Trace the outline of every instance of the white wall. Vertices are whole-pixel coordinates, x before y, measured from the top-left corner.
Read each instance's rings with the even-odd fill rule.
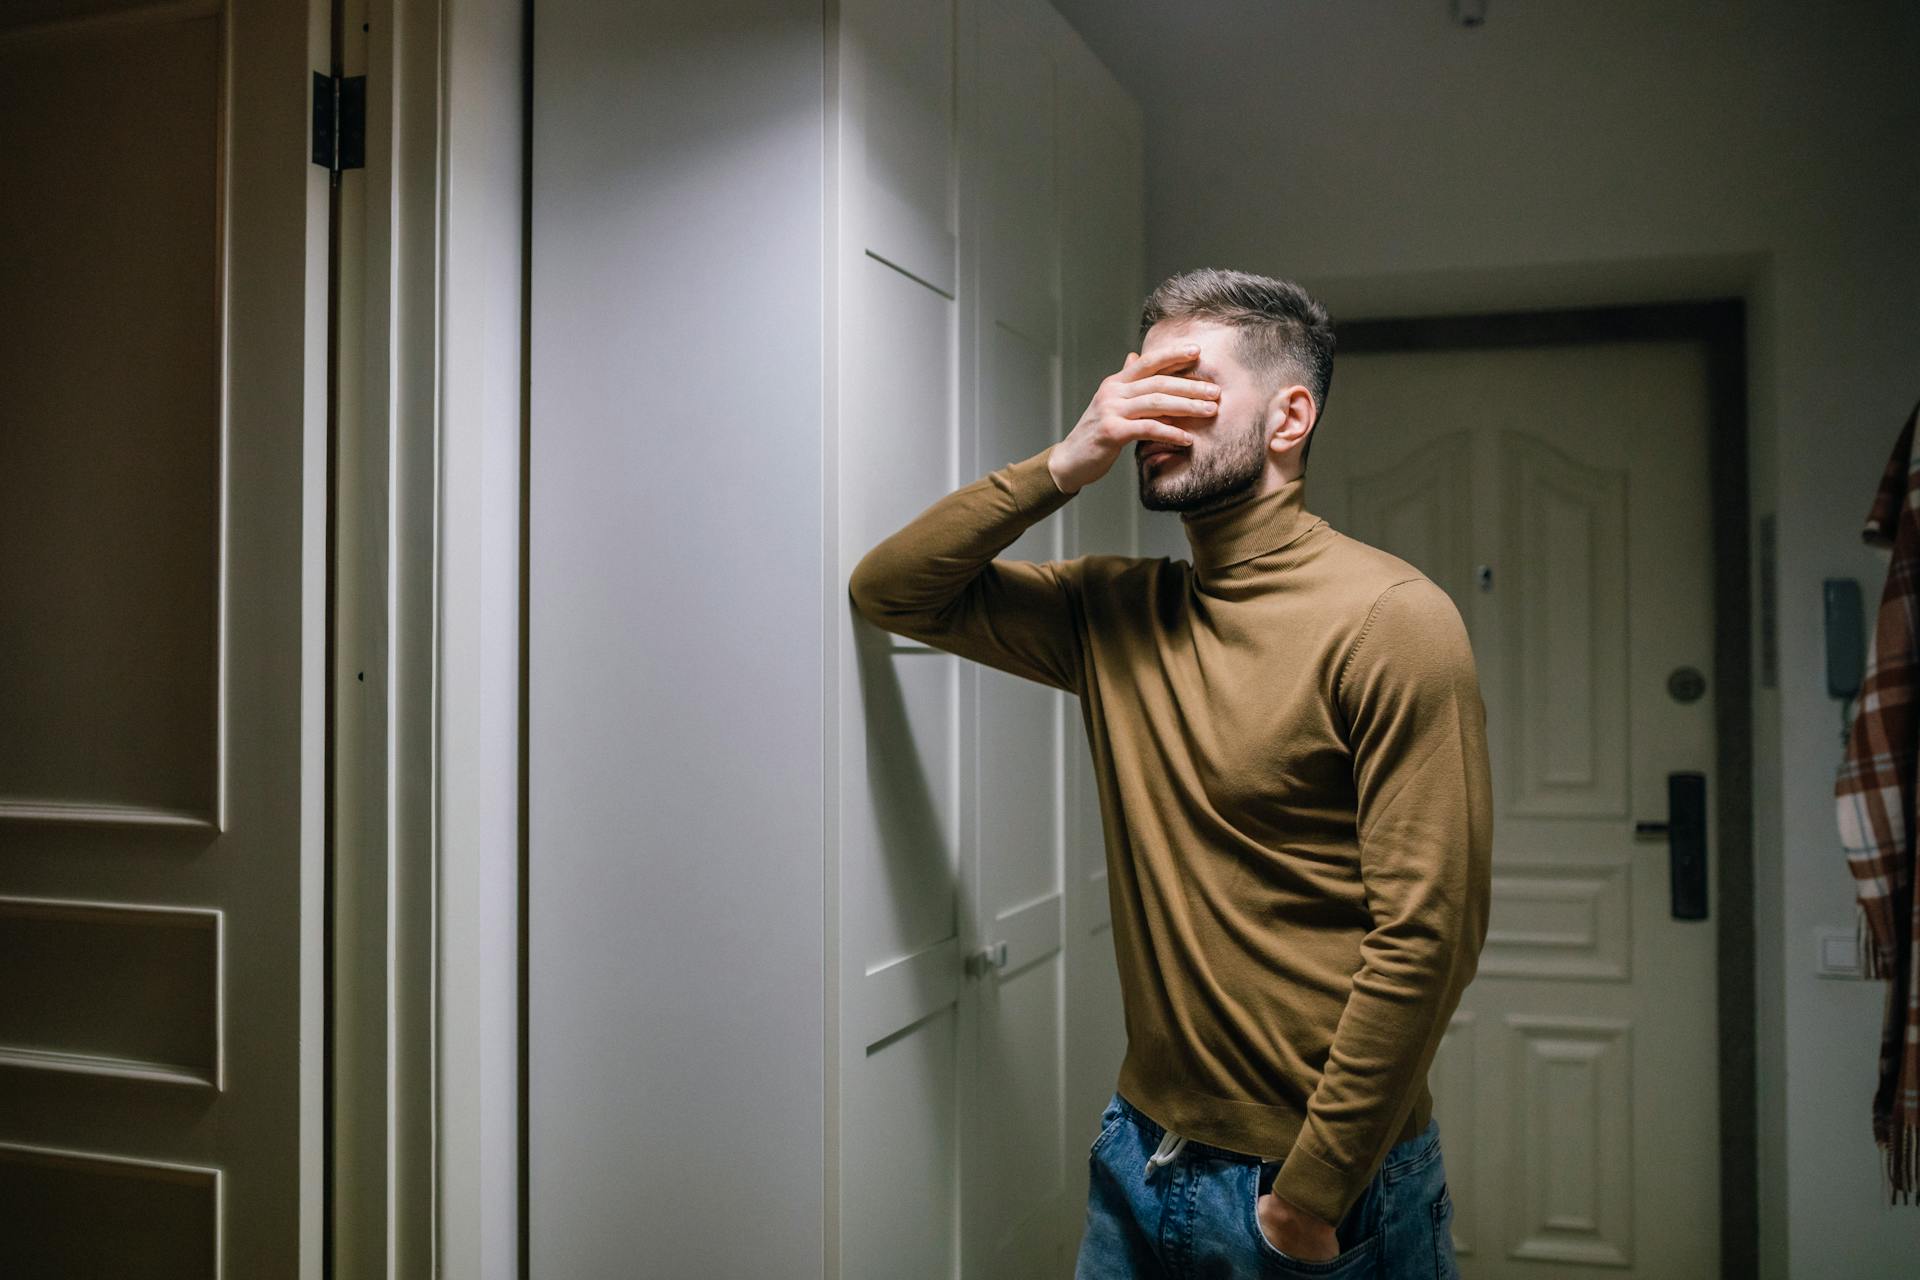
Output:
[[[824,1244],[823,559],[822,393],[824,16],[817,2],[725,0],[699,5],[630,0],[540,0],[534,15],[529,723],[531,1258],[538,1277],[820,1275]]]
[[[1920,1249],[1920,1211],[1886,1206],[1868,1119],[1884,985],[1814,978],[1813,929],[1853,926],[1852,884],[1837,843],[1831,789],[1839,752],[1839,707],[1824,695],[1820,579],[1853,575],[1876,602],[1886,569],[1857,534],[1900,425],[1920,389],[1920,7],[1894,0],[1813,7],[1770,0],[1727,5],[1494,1],[1481,30],[1453,27],[1445,0],[1398,0],[1361,7],[1316,3],[1210,5],[1204,17],[1187,8],[1059,0],[1147,111],[1149,284],[1186,266],[1221,265],[1294,276],[1325,299],[1337,318],[1736,294],[1750,299],[1751,512],[1777,512],[1780,688],[1756,693],[1756,884],[1760,954],[1761,1247],[1769,1278],[1908,1276]],[[1341,431],[1338,361],[1324,430]]]

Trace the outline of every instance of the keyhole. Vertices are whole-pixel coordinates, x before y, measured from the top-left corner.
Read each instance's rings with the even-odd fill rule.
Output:
[[[1476,582],[1482,591],[1490,591],[1492,587],[1493,570],[1490,564],[1481,564],[1476,566],[1475,573]]]

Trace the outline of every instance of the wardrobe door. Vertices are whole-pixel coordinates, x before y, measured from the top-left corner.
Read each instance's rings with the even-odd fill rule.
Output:
[[[1076,422],[1104,378],[1118,370],[1138,342],[1138,319],[1144,296],[1144,192],[1140,108],[1077,37],[1066,43],[1057,70],[1062,320],[1060,411],[1062,434]],[[1065,1070],[1068,1186],[1062,1208],[1062,1231],[1076,1247],[1083,1226],[1088,1147],[1115,1086],[1126,1043],[1110,915],[1105,838],[1098,791],[1078,705],[1070,700],[1064,750],[1066,975]],[[1082,490],[1063,511],[1070,554],[1137,554],[1141,509],[1136,476],[1125,459],[1101,481]]]
[[[837,389],[837,486],[839,527],[839,858],[832,866],[838,909],[838,1076],[829,1122],[839,1144],[837,1203],[838,1276],[952,1276],[960,1258],[963,1072],[967,1063],[963,957],[971,938],[962,837],[962,659],[868,625],[845,605],[844,584],[863,552],[972,475],[972,449],[962,449],[958,406],[960,338],[955,0],[846,0],[840,5],[836,190],[838,319],[829,343],[829,384]]]
[[[968,987],[978,1014],[972,1043],[974,1091],[966,1128],[967,1277],[1063,1274],[1060,1222],[1071,1182],[1063,1059],[1066,1039],[1064,813],[1065,753],[1079,734],[1074,696],[989,668],[968,670],[974,716],[963,727],[966,828],[976,857],[972,889],[978,945],[1006,955]],[[1066,433],[1059,411],[1061,308],[1056,34],[1051,9],[1030,0],[983,0],[973,11],[977,59],[963,95],[974,129],[967,195],[975,233],[967,239],[973,283],[972,472],[978,474],[1037,452]],[[1065,556],[1064,519],[1041,521],[1001,554],[1006,558],[1042,561]]]
[[[1075,698],[851,620],[841,685],[840,1025],[838,1090],[840,1275],[1058,1275],[1071,1271],[1084,1205],[1086,1128],[1110,1091],[1124,1044],[1105,904],[1102,838]],[[852,0],[841,7],[838,156],[838,467],[842,570],[944,493],[1062,438],[1101,377],[1121,363],[1137,308],[1141,231],[1137,112],[1056,12],[1037,0]],[[1089,549],[1124,552],[1131,546],[1133,493],[1116,483],[1032,527],[1000,556],[1039,561],[1067,557],[1082,517]],[[1071,343],[1074,388],[1062,378]]]

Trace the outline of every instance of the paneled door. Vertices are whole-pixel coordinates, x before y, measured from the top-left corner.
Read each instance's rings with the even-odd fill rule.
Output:
[[[1671,881],[1667,840],[1635,839],[1636,821],[1669,821],[1669,775],[1698,773],[1710,798],[1716,780],[1706,349],[1688,342],[1611,342],[1587,345],[1340,355],[1328,414],[1307,467],[1307,505],[1339,531],[1403,556],[1451,593],[1470,629],[1488,714],[1496,809],[1492,913],[1480,967],[1445,1037],[1430,1076],[1456,1208],[1455,1239],[1462,1272],[1474,1280],[1703,1276],[1719,1274],[1716,905],[1694,919]]]
[[[326,538],[325,293],[327,176],[307,162],[311,71],[325,65],[307,4],[25,0],[0,17],[0,147],[9,168],[0,214],[0,636],[0,1228],[0,1276],[317,1277],[320,1272],[321,942]]]

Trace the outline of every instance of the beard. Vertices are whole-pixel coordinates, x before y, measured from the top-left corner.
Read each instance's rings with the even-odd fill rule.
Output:
[[[1263,473],[1266,451],[1258,420],[1238,429],[1216,434],[1212,442],[1176,452],[1185,456],[1155,463],[1136,458],[1136,471],[1140,501],[1146,510],[1200,513],[1231,504],[1256,488]]]

